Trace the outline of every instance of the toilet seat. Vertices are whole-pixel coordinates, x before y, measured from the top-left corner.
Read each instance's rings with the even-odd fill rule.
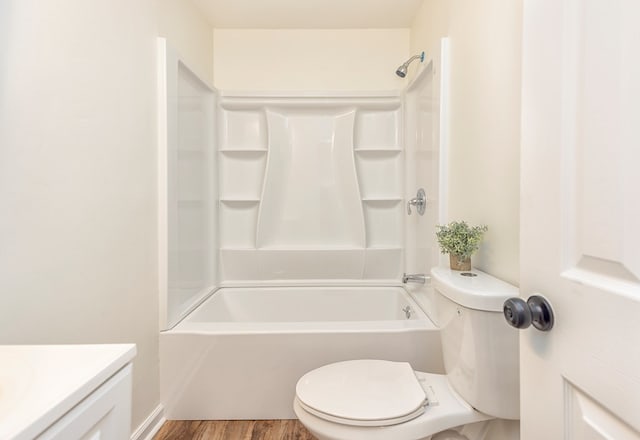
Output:
[[[307,373],[296,384],[296,395],[301,406],[310,413],[320,418],[336,423],[355,426],[387,426],[406,422],[423,414],[427,403],[427,396],[409,363],[403,362],[395,362],[379,360],[352,360],[323,366]]]
[[[494,418],[475,410],[467,403],[449,386],[446,376],[439,374],[424,373],[415,371],[416,379],[428,396],[429,403],[424,409],[421,415],[407,421],[389,425],[369,426],[348,424],[343,421],[332,421],[324,414],[315,414],[304,407],[298,396],[294,400],[294,410],[299,420],[320,440],[396,440],[426,438],[436,433],[462,425],[491,419]]]
[[[371,420],[364,420],[344,418],[330,415],[314,409],[307,406],[303,403],[297,400],[298,404],[306,411],[322,419],[330,422],[353,426],[370,427],[376,427],[389,426],[406,422],[419,416],[425,411],[424,406],[413,412],[401,417],[385,419]]]

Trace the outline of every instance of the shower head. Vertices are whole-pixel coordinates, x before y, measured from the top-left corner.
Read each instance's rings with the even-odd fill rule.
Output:
[[[412,57],[400,66],[396,71],[396,75],[397,75],[402,78],[406,76],[408,69],[409,64],[414,60],[418,58],[420,59],[420,63],[424,61],[424,52],[420,53],[422,54],[412,56]]]

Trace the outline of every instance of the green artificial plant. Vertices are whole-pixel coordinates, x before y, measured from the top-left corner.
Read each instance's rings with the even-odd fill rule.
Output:
[[[436,234],[438,243],[443,254],[447,253],[456,255],[460,258],[466,258],[471,256],[474,252],[478,250],[479,246],[484,234],[489,228],[485,225],[475,226],[471,227],[464,221],[457,222],[453,221],[446,225],[436,225],[437,230]]]

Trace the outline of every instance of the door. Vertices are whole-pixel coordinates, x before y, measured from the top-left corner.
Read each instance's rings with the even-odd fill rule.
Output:
[[[555,327],[547,333],[530,328],[521,332],[522,440],[599,439],[640,439],[640,106],[640,2],[636,0],[524,0],[521,190],[521,291],[524,298],[538,292],[550,301],[555,313]]]

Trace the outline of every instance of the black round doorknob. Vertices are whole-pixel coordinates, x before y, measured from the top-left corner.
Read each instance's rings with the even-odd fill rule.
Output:
[[[537,329],[541,331],[550,331],[554,324],[554,315],[550,304],[544,297],[537,295],[533,295],[527,299],[527,304],[531,312],[532,320],[532,325]]]
[[[522,299],[517,297],[508,299],[504,302],[503,309],[503,313],[508,323],[512,326],[519,329],[524,329],[532,325],[537,329],[541,331],[550,331],[554,324],[554,316],[550,303],[543,297],[538,295],[534,295],[528,298],[526,302]]]
[[[517,298],[510,298],[506,300],[503,306],[503,313],[508,323],[515,328],[522,329],[528,328],[532,322],[532,315],[528,305],[523,299],[515,297]]]

